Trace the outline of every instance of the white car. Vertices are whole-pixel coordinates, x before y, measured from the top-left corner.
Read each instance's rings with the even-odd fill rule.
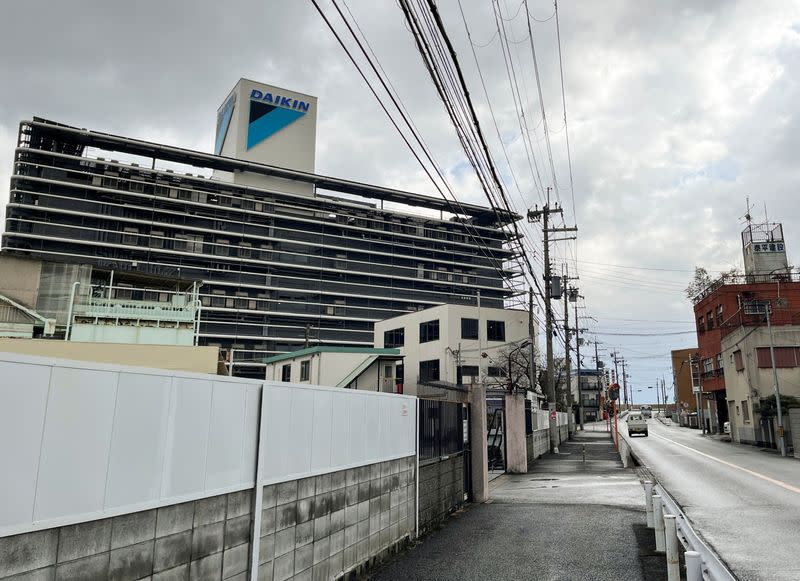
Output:
[[[633,436],[635,434],[643,434],[646,438],[648,435],[648,431],[647,420],[639,413],[629,414],[626,421],[629,435]]]
[[[726,434],[730,435],[731,432],[730,427],[730,423],[729,421],[725,421],[723,425],[723,430],[724,434]]]

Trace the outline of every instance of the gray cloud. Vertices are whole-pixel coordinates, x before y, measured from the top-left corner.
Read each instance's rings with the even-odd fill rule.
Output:
[[[615,319],[692,320],[690,305],[680,293],[696,263],[719,271],[741,262],[739,240],[745,195],[785,224],[791,258],[798,257],[800,226],[796,196],[800,126],[796,103],[800,103],[800,6],[796,3],[762,3],[726,1],[638,2],[616,1],[563,3],[560,14],[576,202],[581,238],[577,251],[583,293],[602,330],[652,332],[691,328],[687,325],[620,321]],[[0,30],[0,200],[5,203],[18,122],[35,114],[84,127],[210,151],[217,107],[238,78],[244,76],[319,96],[317,171],[435,194],[433,189],[309,2],[104,2],[88,0],[55,3],[36,0],[8,4]],[[396,3],[353,2],[349,5],[415,121],[463,200],[484,200],[473,177],[462,170],[464,159],[442,106],[421,63]],[[508,184],[514,204],[520,210],[539,202],[525,154],[497,38],[476,49],[496,117],[521,191]],[[554,21],[533,24],[560,190],[569,223],[573,218],[568,185]],[[505,177],[509,176],[455,2],[440,3],[440,9],[461,61],[486,134]],[[667,370],[667,359],[635,359],[693,343],[692,335],[656,337],[599,337],[632,356],[634,381],[644,384]],[[528,43],[512,44],[537,161],[546,185],[550,183]],[[474,43],[487,43],[495,34],[491,3],[462,0]],[[527,26],[521,16],[506,23],[512,39],[525,40]],[[530,2],[533,15],[542,20],[553,14],[551,1]],[[499,0],[506,19],[517,13],[518,0]],[[607,264],[681,269],[685,272],[620,269]],[[538,230],[523,226],[533,246],[540,247]],[[555,254],[558,261],[576,256],[563,245]]]

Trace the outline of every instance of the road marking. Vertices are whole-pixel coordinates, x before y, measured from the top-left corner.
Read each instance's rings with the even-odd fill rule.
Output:
[[[792,492],[800,494],[800,488],[793,486],[789,484],[743,467],[721,459],[675,441],[660,435],[653,433],[652,435],[659,438],[696,453],[702,456],[720,463],[727,466],[741,471],[781,487]]]

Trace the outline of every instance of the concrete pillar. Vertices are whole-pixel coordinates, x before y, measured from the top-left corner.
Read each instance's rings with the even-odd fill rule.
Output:
[[[471,457],[471,478],[473,498],[473,502],[484,502],[489,499],[488,470],[487,412],[485,385],[472,385],[470,392],[470,435]]]
[[[525,421],[525,403],[523,394],[506,394],[505,399],[505,426],[506,460],[506,472],[511,473],[522,474],[528,472],[527,459],[527,451]]]

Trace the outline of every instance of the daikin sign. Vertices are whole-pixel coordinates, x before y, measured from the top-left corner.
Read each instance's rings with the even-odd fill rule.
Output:
[[[249,98],[252,100],[262,101],[271,105],[307,112],[310,106],[309,103],[295,99],[293,99],[270,93],[264,93],[257,89],[253,89]]]

